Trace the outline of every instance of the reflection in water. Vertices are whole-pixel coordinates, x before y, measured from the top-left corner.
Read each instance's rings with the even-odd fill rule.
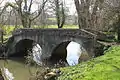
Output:
[[[27,66],[25,65],[25,61],[23,61],[24,59],[19,58],[16,58],[12,59],[8,59],[7,62],[3,60],[0,60],[0,68],[4,69],[4,67],[9,70],[9,72],[13,74],[14,78],[14,80],[29,80],[29,79],[31,75],[31,74],[35,74],[35,73],[38,69],[38,67],[32,66]]]
[[[33,56],[33,60],[39,65],[42,65],[41,57],[42,53],[42,50],[39,44],[35,44],[32,49]]]
[[[13,74],[6,68],[4,66],[3,70],[2,70],[4,74],[6,79],[9,80],[14,80]]]
[[[70,66],[77,65],[79,63],[79,59],[82,53],[83,53],[82,46],[78,43],[71,41],[68,45],[66,49],[67,49],[67,55],[66,59],[68,63]]]
[[[0,80],[4,80],[4,79],[1,69],[0,70]]]

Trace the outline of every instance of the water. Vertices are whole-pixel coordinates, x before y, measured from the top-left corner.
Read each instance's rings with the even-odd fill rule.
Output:
[[[4,67],[8,69],[11,74],[12,72],[14,79],[15,80],[29,80],[30,76],[36,72],[37,70],[37,69],[35,66],[31,66],[29,67],[25,65],[23,59],[19,58],[21,59],[15,58],[17,59],[13,58],[15,59],[11,59],[7,60],[7,62],[3,60],[0,60],[0,68],[3,68]]]
[[[1,67],[1,71],[5,73],[2,73],[5,75],[5,79],[10,80],[14,80],[13,74],[7,69],[9,68],[4,68],[6,67],[2,68]]]
[[[4,68],[4,67],[9,70],[9,72],[13,74],[14,80],[29,80],[30,76],[32,76],[32,74],[36,74],[35,73],[38,69],[38,67],[33,66],[29,66],[25,65],[25,59],[21,58],[13,58],[11,59],[6,60],[8,61],[2,60],[0,60],[0,68]],[[66,59],[69,65],[72,66],[78,64],[78,61],[82,53],[83,52],[82,47],[81,45],[77,43],[72,41],[72,42],[69,43],[66,49],[67,49],[67,55]],[[42,51],[41,47],[37,44],[35,45],[34,45],[32,50],[33,52],[33,59],[37,64],[41,64],[41,59]],[[40,70],[40,67],[39,68]]]

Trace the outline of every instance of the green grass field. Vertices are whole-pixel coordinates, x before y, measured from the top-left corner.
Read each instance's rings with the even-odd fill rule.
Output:
[[[22,26],[15,27],[15,26],[10,25],[6,25],[1,28],[5,31],[5,34],[11,34],[11,33],[13,30],[23,28]],[[31,27],[34,28],[39,28],[37,29],[42,28],[58,28],[57,25],[53,25],[43,26],[45,27],[41,26],[37,26],[35,25]],[[64,25],[63,28],[66,29],[77,29],[80,28],[76,25]]]
[[[50,25],[46,26],[42,27],[44,26],[33,26],[33,28],[58,28],[58,26],[56,25]],[[64,25],[63,28],[66,29],[77,29],[80,28],[76,25]]]
[[[87,62],[84,62],[72,67],[61,68],[62,72],[62,75],[58,77],[58,79],[56,80],[120,80],[120,46],[114,46],[112,47],[107,51],[104,53],[106,54],[100,57],[98,57]]]

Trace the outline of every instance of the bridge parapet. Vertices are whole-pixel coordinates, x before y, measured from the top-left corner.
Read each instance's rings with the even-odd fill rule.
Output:
[[[80,36],[88,38],[93,38],[97,35],[95,35],[86,31],[82,29],[19,29],[13,32],[13,36],[24,35],[32,35],[30,36],[38,35],[42,34],[50,36],[54,35],[55,36],[71,36],[75,37],[75,36],[79,37]]]

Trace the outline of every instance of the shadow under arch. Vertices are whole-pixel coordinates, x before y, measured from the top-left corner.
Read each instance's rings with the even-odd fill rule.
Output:
[[[36,43],[34,40],[28,39],[23,39],[19,41],[18,41],[16,45],[15,46],[15,53],[14,53],[8,56],[11,57],[20,57],[25,58],[23,57],[28,55],[28,50],[31,51],[32,51],[33,45],[35,43]],[[37,44],[38,44],[39,43],[37,43]]]
[[[53,51],[49,60],[51,62],[53,63],[51,64],[56,64],[60,62],[58,61],[63,61],[64,62],[68,65],[67,59],[66,61],[67,56],[68,52],[67,54],[67,49],[66,49],[68,45],[70,42],[74,42],[78,44],[80,44],[80,52],[81,50],[80,54],[81,53],[78,60],[78,63],[82,61],[87,61],[89,58],[90,60],[89,55],[87,51],[83,45],[83,44],[76,41],[65,41],[63,42],[62,42],[55,47]],[[64,66],[62,67],[66,66],[63,62],[63,64],[60,63],[59,65],[61,66],[59,67]],[[73,49],[74,49],[74,48],[73,47]]]
[[[62,42],[56,46],[53,50],[51,54],[51,57],[49,59],[50,63],[55,64],[59,63],[59,61],[67,62],[66,60],[67,54],[67,50],[66,49],[67,45],[72,41],[66,41]]]

